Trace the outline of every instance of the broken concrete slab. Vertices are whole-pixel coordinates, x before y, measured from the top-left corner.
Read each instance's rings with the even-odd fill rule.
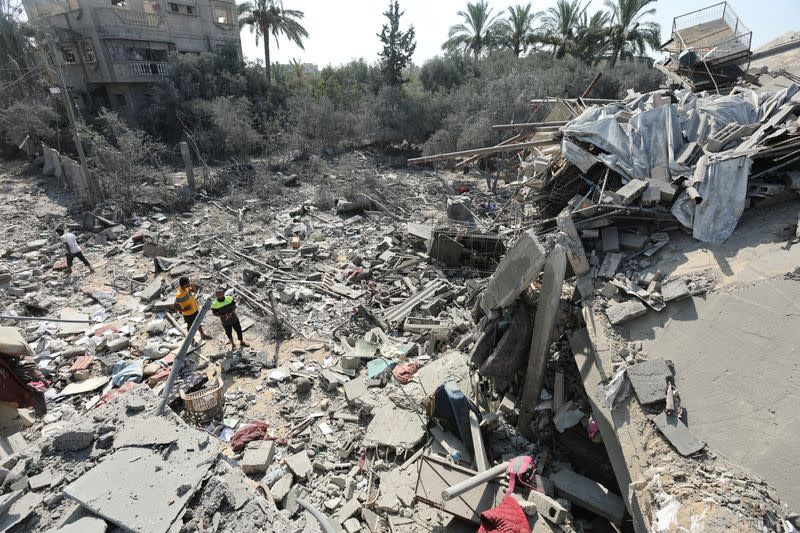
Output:
[[[536,234],[533,230],[528,230],[522,234],[520,238],[504,257],[490,279],[482,297],[482,305],[489,310],[508,306],[536,279],[541,272],[546,258],[546,253]]]
[[[416,374],[412,382],[403,386],[405,394],[420,405],[427,405],[436,388],[448,381],[457,382],[462,391],[469,390],[470,379],[468,366],[469,356],[462,352],[453,350],[442,354],[438,358],[422,367]]]
[[[65,307],[60,310],[59,318],[62,320],[81,320],[85,322],[72,322],[74,323],[65,322],[59,323],[59,334],[64,336],[76,334],[82,334],[90,324],[89,317],[88,315],[70,307]]]
[[[49,469],[45,469],[40,473],[36,475],[29,477],[28,481],[31,490],[35,491],[51,486],[51,482],[53,481],[53,473]]]
[[[695,437],[684,423],[677,417],[673,415],[669,415],[664,412],[655,417],[653,421],[661,432],[679,453],[684,456],[691,455],[700,451],[706,446],[700,441]]]
[[[564,249],[561,244],[557,244],[549,255],[545,265],[540,296],[535,318],[528,363],[522,393],[520,414],[517,426],[522,433],[530,440],[533,436],[533,431],[531,427],[535,407],[543,384],[545,367],[549,358],[549,352],[561,302],[561,294],[564,282],[567,261]]]
[[[260,441],[257,447],[252,447],[248,446],[240,463],[243,472],[247,474],[265,473],[271,464],[274,456],[274,441]]]
[[[105,519],[127,530],[156,533],[169,531],[211,466],[217,451],[211,446],[200,448],[197,443],[202,432],[184,427],[178,440],[170,448],[170,453],[166,456],[158,449],[132,447],[119,449],[64,489],[64,494]],[[117,480],[126,480],[122,484]]]
[[[336,520],[339,524],[343,524],[347,520],[356,515],[361,509],[361,503],[355,498],[349,500],[340,508],[338,514],[337,512]]]
[[[664,401],[667,384],[667,379],[671,377],[672,373],[664,358],[658,358],[650,360],[643,361],[627,367],[626,372],[629,379],[636,393],[638,399],[641,404],[648,405]]]
[[[73,382],[64,387],[58,397],[70,396],[69,395],[86,393],[97,389],[105,385],[110,379],[108,376],[98,376],[96,377],[91,377],[82,381]]]
[[[105,533],[107,529],[107,523],[101,518],[94,516],[84,516],[59,528],[55,533]]]
[[[145,302],[149,302],[157,298],[161,293],[163,289],[163,281],[159,278],[157,278],[152,281],[140,292],[140,296],[141,300]]]
[[[612,279],[618,270],[623,257],[623,255],[619,253],[607,253],[596,276],[603,279]]]
[[[611,305],[606,308],[606,314],[609,320],[612,325],[618,325],[642,316],[647,313],[647,309],[641,301],[634,299]]]
[[[623,499],[612,493],[604,486],[588,478],[569,470],[564,469],[557,472],[551,476],[558,492],[572,502],[601,516],[618,525],[622,522],[625,512],[625,505]]]
[[[383,403],[373,411],[373,418],[369,424],[363,442],[363,446],[387,446],[402,449],[413,449],[425,436],[425,422],[416,412],[399,408],[386,398]]]
[[[648,186],[648,181],[637,179],[633,179],[615,192],[621,197],[622,205],[630,205],[635,199],[639,197]]]
[[[299,478],[303,478],[313,470],[313,466],[308,455],[304,450],[293,455],[288,456],[284,460],[288,468]]]
[[[156,416],[129,418],[124,425],[115,436],[114,441],[114,447],[119,448],[131,446],[157,446],[169,444],[177,441],[181,435],[182,429],[172,421],[168,420],[164,417]]]
[[[559,502],[535,490],[529,491],[527,501],[533,504],[537,513],[551,522],[557,524],[563,523],[567,519],[568,512]]]
[[[43,501],[43,497],[33,492],[28,492],[15,499],[4,516],[0,517],[0,532],[5,532],[26,520],[33,510],[40,506]]]
[[[661,290],[661,294],[665,302],[678,301],[685,299],[691,296],[691,293],[686,282],[681,278],[677,278],[662,285]]]
[[[600,229],[601,239],[601,243],[603,252],[618,252],[620,249],[620,243],[619,232],[616,226],[608,226]]]
[[[442,501],[442,492],[449,487],[475,476],[478,472],[449,463],[446,459],[425,453],[420,459],[418,482],[416,486],[416,495],[417,499],[441,509],[448,513],[476,523],[480,523],[480,513],[486,510],[498,506],[504,497],[505,487],[499,480],[491,480],[447,501]]]

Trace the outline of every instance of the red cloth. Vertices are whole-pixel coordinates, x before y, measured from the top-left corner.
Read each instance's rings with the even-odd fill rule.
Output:
[[[262,421],[255,421],[245,425],[233,434],[230,441],[233,451],[238,452],[244,449],[247,443],[256,440],[269,440],[267,430],[268,432],[268,424]]]
[[[531,533],[527,517],[516,500],[511,496],[506,496],[498,507],[484,512],[480,515],[481,525],[477,533]]]
[[[419,364],[415,361],[407,364],[396,365],[392,372],[397,381],[402,384],[406,384],[410,383],[413,379],[414,374],[415,374],[419,367]]]

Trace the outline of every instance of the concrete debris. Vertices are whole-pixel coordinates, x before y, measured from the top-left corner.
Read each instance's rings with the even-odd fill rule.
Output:
[[[508,487],[530,518],[531,531],[585,531],[615,527],[643,533],[659,522],[665,508],[709,511],[675,513],[674,530],[693,530],[706,519],[713,530],[794,531],[797,520],[772,486],[696,438],[689,429],[724,433],[728,425],[703,412],[707,403],[741,404],[716,388],[702,396],[683,384],[689,374],[713,384],[729,367],[706,361],[704,332],[685,342],[702,350],[686,369],[661,349],[673,347],[704,305],[714,308],[705,315],[724,315],[714,297],[733,291],[779,277],[789,285],[797,264],[796,207],[777,195],[797,188],[800,92],[795,84],[757,93],[745,85],[723,96],[685,87],[640,94],[631,90],[619,101],[559,98],[533,102],[544,121],[500,126],[520,132],[500,146],[414,159],[412,164],[463,156],[459,173],[388,169],[355,150],[318,164],[342,168],[347,180],[328,174],[323,185],[298,161],[280,175],[253,161],[253,172],[268,172],[282,194],[256,198],[204,189],[222,169],[210,169],[180,214],[162,202],[175,191],[159,184],[152,200],[142,193],[132,209],[108,201],[70,214],[59,203],[67,195],[54,180],[0,176],[8,201],[0,205],[5,224],[0,291],[5,297],[0,327],[0,531],[232,531],[318,531],[317,510],[340,532],[415,532],[477,527],[481,514],[501,504]],[[773,364],[764,352],[795,345],[793,328],[771,327],[759,312],[740,312],[728,330],[709,320],[709,337],[731,330],[755,331],[766,346],[744,348]],[[68,273],[62,243],[49,225],[59,217],[95,268]],[[496,169],[507,184],[465,169],[500,148],[520,154]],[[789,440],[753,433],[765,446],[757,461],[774,462],[799,440],[786,423]],[[65,174],[64,156],[43,146],[48,172]],[[695,83],[698,72],[685,70],[691,54],[663,68]],[[772,421],[771,404],[748,400],[748,416]],[[444,502],[442,493],[467,480],[478,485]],[[741,379],[735,393],[742,395],[751,381],[768,390],[756,375]],[[777,300],[794,302],[785,286]],[[790,389],[793,366],[782,369]],[[746,299],[729,299],[724,307],[737,307]],[[22,175],[10,161],[0,168]],[[659,472],[659,486],[646,482]],[[783,469],[800,474],[788,460]]]

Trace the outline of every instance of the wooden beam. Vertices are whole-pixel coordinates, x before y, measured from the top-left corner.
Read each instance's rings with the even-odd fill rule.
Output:
[[[479,154],[467,158],[456,164],[455,168],[459,170],[480,160],[491,154]],[[529,137],[529,133],[525,132],[513,136],[499,143],[494,146],[505,146],[510,144],[524,141]]]
[[[558,141],[554,139],[522,142],[499,146],[500,145],[461,151],[445,153],[422,157],[409,159],[407,164],[418,164],[453,159],[462,157],[519,150],[536,146],[551,145]]]
[[[536,122],[518,123],[500,124],[491,126],[493,130],[498,131],[520,129],[530,129],[534,128],[540,131],[555,131],[568,123],[565,121],[555,121],[551,122]]]

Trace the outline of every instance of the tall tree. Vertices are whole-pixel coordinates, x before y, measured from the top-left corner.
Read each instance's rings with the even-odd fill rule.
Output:
[[[569,53],[591,65],[596,65],[606,54],[608,50],[608,23],[610,20],[610,14],[605,11],[597,11],[590,18],[585,11],[582,15],[575,31],[575,39],[572,48]]]
[[[646,9],[648,5],[654,4],[656,0],[609,0],[605,0],[605,4],[611,13],[611,24],[608,29],[609,43],[611,50],[611,66],[615,65],[618,59],[632,58],[635,54],[643,55],[648,45],[653,48],[657,48],[660,44],[660,24],[650,21],[641,21],[642,18],[655,14],[655,8]]]
[[[410,26],[405,32],[400,30],[400,18],[404,13],[399,10],[398,0],[390,1],[388,11],[383,14],[388,19],[388,23],[383,25],[381,33],[377,35],[383,44],[383,49],[380,55],[380,68],[385,84],[392,86],[400,85],[404,82],[403,71],[410,63],[416,47],[414,26]]]
[[[303,49],[303,39],[308,37],[308,32],[298,21],[304,17],[304,11],[285,9],[281,1],[271,0],[255,0],[255,2],[247,1],[237,6],[239,27],[250,26],[250,31],[255,34],[257,45],[260,38],[263,42],[265,61],[265,73],[268,85],[271,84],[270,36],[275,38],[277,47],[279,37],[283,35]]]
[[[533,25],[540,14],[532,11],[532,5],[530,2],[524,5],[509,6],[507,18],[500,23],[500,34],[499,36],[501,45],[509,49],[517,57],[526,52],[528,48],[533,42],[534,29]]]
[[[554,57],[559,58],[570,52],[574,47],[576,31],[587,8],[580,0],[557,0],[556,5],[547,9],[543,16],[541,29],[537,36],[537,41],[552,47]]]
[[[499,14],[492,15],[492,11],[486,0],[480,0],[476,3],[467,3],[467,11],[459,11],[458,15],[463,19],[462,23],[454,25],[449,29],[447,41],[442,45],[442,49],[451,52],[463,51],[472,53],[476,60],[483,51],[497,44],[500,30],[500,25],[498,20]]]

